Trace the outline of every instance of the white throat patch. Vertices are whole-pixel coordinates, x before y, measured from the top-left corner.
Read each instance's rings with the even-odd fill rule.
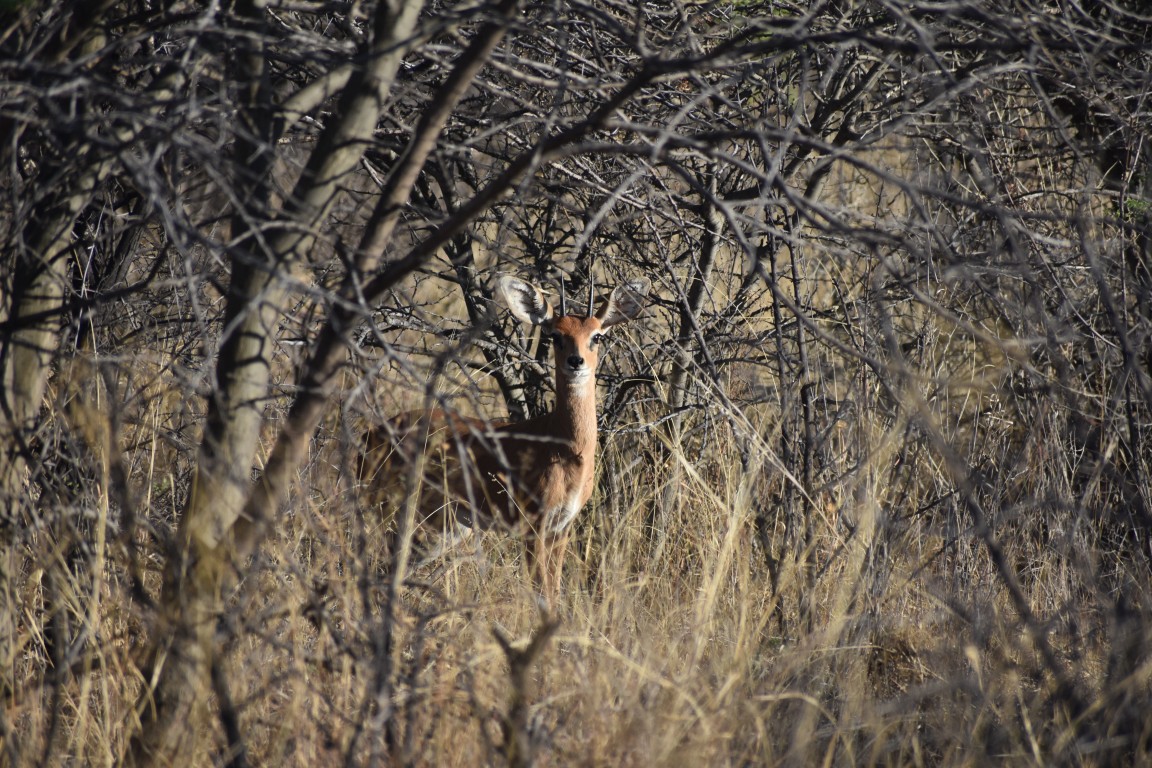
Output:
[[[582,369],[577,371],[567,371],[569,387],[576,394],[583,396],[587,394],[587,390],[594,386],[595,378],[594,374],[588,369]]]

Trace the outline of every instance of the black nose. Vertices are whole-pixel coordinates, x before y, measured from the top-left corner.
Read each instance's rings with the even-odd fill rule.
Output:
[[[578,369],[582,366],[584,362],[582,357],[576,355],[572,355],[567,360],[569,367],[573,369]]]

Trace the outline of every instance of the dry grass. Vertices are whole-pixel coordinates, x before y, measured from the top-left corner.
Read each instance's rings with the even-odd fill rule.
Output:
[[[1038,540],[1027,529],[1004,544],[1044,633],[1089,709],[1075,716],[976,534],[939,516],[905,513],[928,505],[931,483],[911,492],[891,480],[902,431],[869,426],[869,460],[849,480],[812,501],[812,539],[806,549],[773,516],[782,483],[768,460],[743,467],[730,428],[716,425],[706,446],[633,433],[608,439],[600,489],[572,546],[556,633],[525,659],[523,685],[512,684],[503,634],[521,649],[543,623],[522,571],[517,543],[494,535],[415,571],[391,621],[386,603],[388,578],[380,528],[347,491],[345,444],[336,433],[321,447],[279,532],[245,570],[219,634],[223,650],[213,699],[222,722],[233,720],[252,764],[321,765],[382,761],[397,765],[469,766],[510,762],[507,731],[517,696],[525,708],[520,734],[540,765],[925,765],[1094,763],[1093,750],[1122,745],[1136,759],[1133,736],[1084,723],[1115,715],[1125,701],[1144,701],[1150,672],[1146,663],[1117,678],[1115,620],[1085,578],[1093,572],[1071,557],[1074,550]],[[28,557],[20,610],[19,692],[5,713],[12,742],[3,751],[6,762],[116,764],[133,721],[141,641],[151,630],[147,609],[131,598],[122,542],[107,544],[101,578],[69,568],[68,551],[46,546]],[[219,752],[191,761],[210,765],[228,759],[219,720],[209,726]],[[96,633],[69,649],[56,646],[89,618]],[[138,456],[135,473],[153,478],[152,462]],[[154,595],[159,586],[152,568],[143,586]],[[773,590],[768,555],[778,564]]]
[[[598,490],[571,542],[559,612],[542,617],[522,569],[519,543],[491,534],[417,569],[392,610],[381,516],[358,503],[348,470],[366,411],[396,409],[395,396],[363,406],[363,381],[347,381],[346,407],[326,422],[282,524],[241,574],[218,632],[220,654],[211,689],[212,716],[203,726],[214,753],[188,757],[191,765],[225,764],[241,756],[256,765],[586,765],[627,766],[1105,764],[1148,760],[1152,728],[1143,716],[1152,670],[1142,644],[1149,623],[1145,607],[1116,596],[1142,579],[1140,561],[1105,515],[1110,477],[1083,464],[1069,440],[1077,415],[1041,397],[1013,396],[1010,358],[982,353],[944,322],[903,410],[892,409],[873,393],[854,390],[850,366],[833,358],[822,392],[858,406],[816,415],[820,440],[807,493],[782,471],[776,445],[787,418],[755,398],[776,391],[759,369],[726,380],[728,398],[746,401],[741,415],[721,408],[652,429],[605,434]],[[184,373],[145,361],[120,367],[119,401],[102,391],[76,393],[56,417],[93,446],[109,439],[107,413],[116,412],[125,472],[139,491],[138,516],[124,515],[107,460],[96,461],[91,495],[58,507],[9,559],[20,575],[13,676],[18,688],[3,712],[2,764],[117,764],[136,724],[143,649],[162,629],[153,623],[164,547],[187,482],[199,418]],[[965,468],[978,468],[985,480],[964,497]],[[916,392],[929,392],[914,426]],[[966,500],[989,516],[982,530]],[[476,379],[449,385],[462,398]],[[934,440],[965,457],[959,467]],[[1021,592],[1031,615],[1023,615],[1012,590]],[[619,350],[646,349],[642,337]],[[632,424],[652,418],[636,408]]]

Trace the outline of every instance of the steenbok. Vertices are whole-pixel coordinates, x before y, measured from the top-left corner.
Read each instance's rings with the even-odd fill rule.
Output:
[[[593,313],[590,297],[587,317],[565,313],[563,300],[558,314],[538,287],[514,277],[500,277],[497,293],[516,319],[542,328],[551,340],[555,354],[556,400],[553,412],[522,422],[488,421],[437,410],[403,413],[368,431],[358,465],[359,480],[367,503],[395,512],[406,488],[415,490],[418,527],[451,535],[461,526],[504,529],[523,539],[530,573],[538,590],[550,605],[556,598],[570,529],[593,492],[597,436],[595,375],[604,335],[610,328],[635,318],[641,311],[650,284],[642,278],[622,284]],[[422,473],[421,482],[409,481],[415,471]]]

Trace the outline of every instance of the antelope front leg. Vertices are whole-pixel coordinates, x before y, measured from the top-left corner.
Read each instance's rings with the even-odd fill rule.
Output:
[[[525,549],[527,562],[533,583],[548,608],[554,608],[559,597],[563,564],[567,549],[568,533],[555,536],[533,536],[525,542]]]

